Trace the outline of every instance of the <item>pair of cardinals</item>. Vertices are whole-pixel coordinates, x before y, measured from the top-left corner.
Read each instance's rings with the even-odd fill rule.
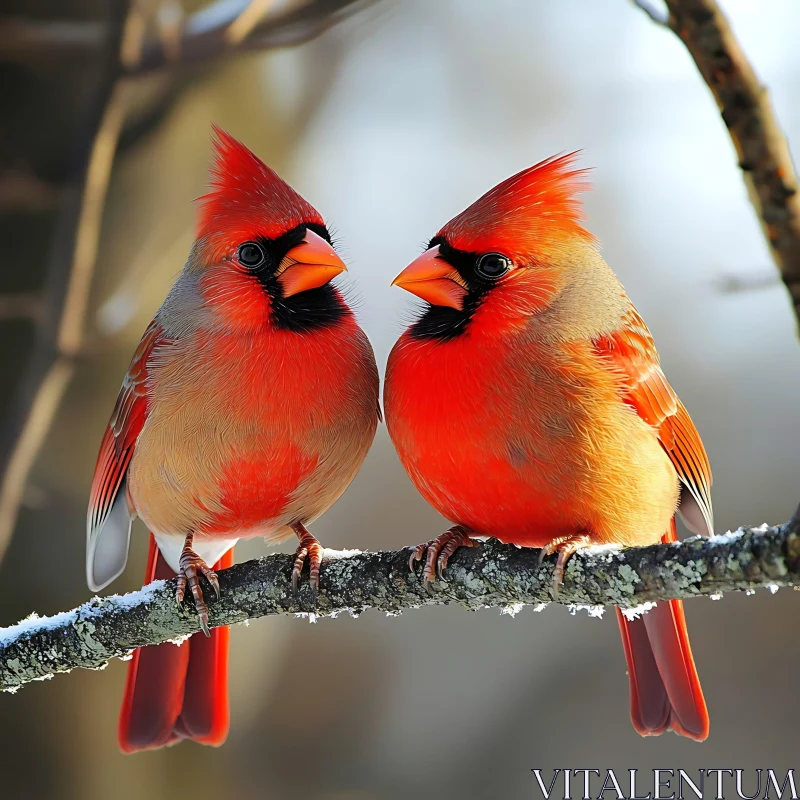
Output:
[[[227,666],[228,628],[210,630],[201,577],[218,594],[216,571],[231,565],[236,540],[258,536],[277,543],[295,534],[299,541],[292,578],[295,587],[305,564],[316,589],[323,549],[306,527],[334,503],[361,468],[380,419],[378,370],[369,341],[331,280],[345,270],[321,215],[245,146],[217,129],[210,193],[203,197],[198,234],[187,263],[135,352],[101,446],[92,487],[88,521],[87,578],[96,591],[119,575],[126,563],[132,518],[139,515],[152,532],[145,581],[178,576],[177,601],[191,595],[204,629],[179,647],[169,643],[138,650],[130,663],[119,729],[123,752],[155,748],[184,739],[220,746],[228,732]],[[424,580],[433,581],[456,549],[486,535],[557,556],[556,581],[562,580],[566,559],[588,544],[640,545],[676,539],[676,510],[692,531],[711,534],[710,469],[699,434],[663,372],[649,331],[580,221],[583,176],[569,155],[546,160],[500,183],[439,230],[423,253],[393,281],[427,302],[423,311],[397,342],[387,364],[384,398],[386,424],[403,465],[425,499],[454,525],[445,534],[412,550],[411,561],[424,559]],[[671,601],[632,621],[617,612],[629,671],[632,724],[644,736],[670,730],[700,741],[710,726],[679,601]]]

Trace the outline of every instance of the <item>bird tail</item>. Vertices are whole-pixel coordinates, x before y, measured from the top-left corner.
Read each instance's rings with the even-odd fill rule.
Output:
[[[705,741],[709,732],[709,716],[691,651],[682,600],[671,600],[661,603],[638,619],[628,620],[618,608],[617,613],[629,675],[632,726],[643,736],[659,735],[667,729],[697,741]],[[664,543],[678,540],[674,517],[668,531],[662,538]]]
[[[188,738],[213,747],[222,745],[227,737],[229,727],[228,672],[229,629],[225,626],[212,629],[210,639],[198,632],[179,645],[168,642],[136,650],[130,662],[118,729],[119,747],[125,753],[158,748]],[[175,576],[161,555],[152,534],[144,584]],[[215,570],[227,568],[234,562],[232,549],[214,566]]]

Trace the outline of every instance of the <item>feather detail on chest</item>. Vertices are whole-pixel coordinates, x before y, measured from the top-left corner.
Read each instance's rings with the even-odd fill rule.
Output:
[[[582,171],[571,169],[573,155],[550,158],[499,183],[439,230],[425,251],[393,280],[428,304],[394,347],[386,370],[385,399],[387,426],[403,466],[423,496],[454,525],[447,532],[413,549],[412,560],[425,560],[424,581],[433,582],[457,547],[471,546],[474,536],[490,536],[558,555],[554,572],[554,592],[563,580],[569,557],[587,544],[639,545],[674,540],[676,509],[695,532],[711,532],[710,468],[697,430],[662,372],[650,333],[582,224],[577,192],[584,188]],[[693,662],[680,601],[672,601],[635,623],[618,614],[631,681],[631,715],[635,728],[646,736],[670,729],[700,741],[708,735],[708,717]]]
[[[131,470],[131,490],[138,512],[155,530],[170,531],[190,523],[196,530],[212,532],[286,525],[291,515],[317,516],[330,498],[324,483],[336,492],[362,458],[376,427],[377,378],[365,338],[354,322],[317,332],[314,337],[267,329],[258,335],[210,335],[202,331],[154,349],[148,365],[148,418],[139,438]]]
[[[136,652],[130,664],[119,728],[119,745],[124,752],[161,747],[187,737],[216,747],[224,742],[228,728],[227,675],[227,628],[211,629],[202,577],[221,596],[216,571],[231,565],[237,539],[260,536],[274,543],[294,534],[299,539],[291,577],[296,591],[306,565],[312,591],[318,591],[323,547],[305,526],[327,510],[347,488],[365,457],[378,423],[378,374],[372,349],[332,279],[348,269],[334,248],[321,214],[243,144],[217,128],[209,193],[202,198],[198,234],[184,268],[135,352],[101,443],[87,516],[87,580],[93,591],[105,587],[125,567],[132,519],[138,514],[152,532],[146,582],[177,573],[176,603],[191,597],[203,632],[177,648],[168,643]]]
[[[489,534],[526,544],[544,541],[591,525],[602,536],[620,533],[636,538],[636,528],[647,521],[637,513],[623,520],[617,512],[621,498],[634,497],[647,480],[654,482],[665,514],[673,513],[677,497],[677,483],[650,427],[620,401],[617,377],[610,371],[597,369],[597,356],[590,344],[568,343],[542,345],[529,341],[517,343],[482,341],[466,335],[457,341],[441,344],[401,338],[389,359],[385,399],[388,428],[401,459],[423,495],[448,518]],[[651,521],[642,530],[652,538],[658,535]]]

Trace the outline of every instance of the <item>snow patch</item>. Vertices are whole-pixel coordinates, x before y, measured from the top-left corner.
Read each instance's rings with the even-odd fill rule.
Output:
[[[15,694],[21,689],[24,684],[19,684],[17,685],[4,687],[1,691],[8,694]],[[53,673],[48,673],[29,679],[33,681],[40,681],[51,680],[53,677]],[[72,671],[71,669],[69,670],[64,670],[63,673],[68,673]],[[107,665],[102,665],[101,667],[97,667],[96,669],[102,669]]]
[[[12,644],[18,639],[25,636],[31,636],[42,631],[51,630],[73,624],[78,620],[78,612],[74,610],[67,612],[61,612],[52,616],[40,617],[35,611],[17,624],[4,628],[0,628],[0,646],[7,646]]]
[[[513,619],[524,607],[524,603],[514,602],[515,603],[510,603],[501,609],[501,615],[505,615],[509,616]]]
[[[348,558],[360,555],[364,552],[358,549],[349,549],[337,550],[325,548],[323,551],[323,557],[332,560],[344,558]]]
[[[114,594],[102,597],[95,596],[87,603],[80,607],[81,616],[85,618],[95,615],[108,613],[109,609],[105,605],[111,601],[114,605],[113,611],[131,609],[151,600],[153,595],[163,590],[166,584],[165,580],[159,579],[145,586],[141,589],[127,594]]]
[[[545,602],[541,602],[543,603],[539,603],[535,604],[533,610],[536,612],[542,612],[549,604]]]
[[[772,594],[776,594],[779,590],[779,586],[776,584],[768,584],[767,587]]]
[[[570,614],[574,616],[581,610],[585,610],[590,618],[602,618],[605,610],[604,606],[589,605],[583,604],[570,604],[568,607]]]
[[[723,594],[721,593],[714,593],[710,595],[709,596],[711,600],[719,600],[723,599]]]
[[[735,531],[729,531],[723,534],[714,534],[709,537],[709,543],[712,545],[722,545],[731,543],[741,538],[744,534],[744,530],[740,529]]]
[[[633,621],[639,618],[657,606],[657,603],[648,601],[640,605],[629,608],[621,608],[620,610],[627,620]]]
[[[614,553],[622,550],[623,546],[616,543],[605,543],[607,544],[590,545],[584,548],[581,548],[580,552],[592,555],[598,555]]]

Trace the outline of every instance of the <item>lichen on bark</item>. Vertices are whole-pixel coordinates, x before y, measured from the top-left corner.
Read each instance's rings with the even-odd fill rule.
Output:
[[[708,539],[696,537],[681,542],[626,549],[587,548],[569,561],[563,583],[555,597],[553,589],[554,556],[540,563],[538,550],[519,548],[492,540],[473,548],[461,548],[451,559],[442,579],[426,590],[419,572],[409,571],[408,550],[372,553],[326,551],[318,598],[314,598],[308,585],[303,584],[296,595],[291,588],[292,555],[278,554],[234,566],[219,573],[221,598],[209,600],[211,626],[234,624],[258,617],[279,614],[335,616],[343,612],[358,614],[371,607],[391,614],[431,604],[457,604],[472,610],[496,606],[511,614],[523,606],[557,602],[576,607],[617,606],[632,608],[668,599],[719,595],[725,592],[777,586],[800,586],[800,513],[783,526],[738,529],[733,533]],[[139,591],[123,596],[95,597],[75,610],[44,618],[32,616],[17,625],[0,630],[0,689],[13,691],[25,684],[76,668],[101,669],[111,658],[127,656],[134,648],[183,638],[200,630],[198,619],[190,605],[175,606],[175,581],[157,581]]]

